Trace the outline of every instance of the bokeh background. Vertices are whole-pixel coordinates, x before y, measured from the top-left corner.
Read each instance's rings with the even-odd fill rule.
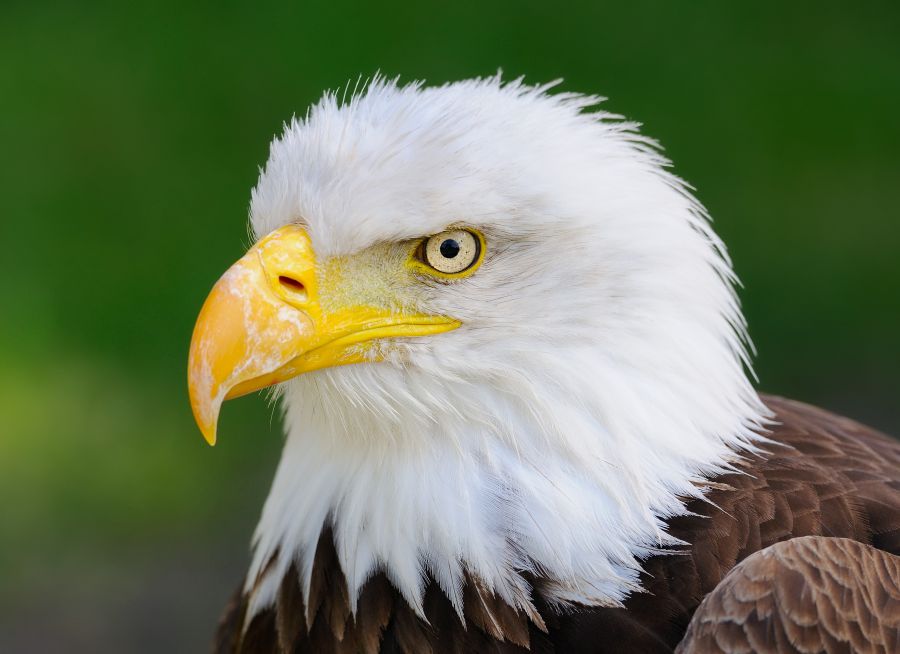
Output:
[[[270,139],[293,113],[301,114],[322,92],[376,72],[437,82],[496,72],[540,82],[564,76],[563,89],[606,95],[608,108],[645,123],[710,210],[745,283],[744,304],[758,350],[757,369],[763,388],[831,407],[886,430],[900,433],[900,5],[895,2],[545,2],[236,2],[62,3],[5,1],[0,6],[0,648],[1,652],[204,652],[219,611],[246,567],[250,536],[282,444],[277,410],[256,396],[226,405],[218,448],[208,449],[194,427],[185,395],[185,358],[194,317],[212,282],[247,246],[246,207]]]

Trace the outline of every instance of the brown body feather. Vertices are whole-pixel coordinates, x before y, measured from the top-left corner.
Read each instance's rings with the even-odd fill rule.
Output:
[[[309,608],[304,605],[294,569],[283,580],[276,604],[244,624],[246,600],[238,593],[222,618],[213,649],[218,654],[330,653],[403,654],[474,652],[533,653],[671,652],[690,634],[680,649],[683,653],[729,651],[900,651],[900,600],[897,595],[900,546],[900,444],[862,425],[810,406],[774,397],[764,398],[778,420],[765,455],[746,457],[742,472],[716,478],[707,496],[710,502],[692,501],[687,508],[694,514],[669,520],[669,532],[691,545],[679,553],[655,556],[645,562],[641,582],[646,592],[633,594],[622,608],[585,607],[560,615],[541,600],[542,579],[532,579],[538,614],[519,613],[468,577],[465,587],[464,624],[435,583],[429,583],[424,603],[427,622],[418,617],[381,574],[374,576],[362,590],[356,617],[352,616],[330,533],[323,534],[316,557]],[[816,636],[831,645],[816,649]],[[823,620],[822,630],[809,626]]]
[[[702,602],[676,654],[764,654],[793,651],[809,654],[828,653],[889,654],[900,651],[900,557],[852,540],[841,538],[807,536],[784,541],[752,555],[737,565]]]

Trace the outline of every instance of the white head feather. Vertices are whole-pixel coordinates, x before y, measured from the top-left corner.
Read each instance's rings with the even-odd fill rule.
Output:
[[[424,236],[464,223],[485,232],[488,254],[483,266],[470,278],[424,289],[416,301],[431,311],[461,319],[463,327],[445,334],[389,344],[390,361],[329,369],[302,376],[284,385],[287,443],[257,531],[248,589],[274,555],[251,604],[251,614],[272,602],[283,573],[296,560],[303,590],[308,587],[315,547],[324,525],[332,524],[337,550],[354,605],[363,582],[383,569],[411,606],[420,611],[424,580],[430,573],[459,610],[465,570],[515,606],[527,607],[532,592],[522,572],[536,572],[549,583],[542,590],[551,602],[615,605],[636,589],[641,559],[674,543],[664,530],[665,519],[684,512],[683,499],[702,495],[701,481],[728,468],[738,451],[751,445],[767,413],[747,378],[746,327],[735,296],[730,262],[703,209],[636,125],[602,111],[585,111],[600,99],[500,81],[498,77],[430,88],[377,80],[344,104],[328,94],[301,120],[293,120],[275,142],[252,198],[252,224],[257,237],[298,219],[306,223],[319,259],[354,253],[374,244]]]

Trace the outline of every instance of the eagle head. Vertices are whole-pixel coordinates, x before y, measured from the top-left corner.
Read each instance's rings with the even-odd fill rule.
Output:
[[[330,528],[352,602],[374,572],[383,571],[413,608],[421,612],[423,587],[430,577],[459,608],[464,576],[472,575],[515,607],[530,605],[532,572],[546,580],[541,592],[555,602],[615,605],[636,588],[641,558],[673,544],[662,527],[665,519],[684,511],[684,499],[701,496],[703,478],[728,469],[741,449],[750,448],[767,412],[748,380],[748,344],[729,260],[703,209],[637,125],[596,108],[600,99],[492,78],[428,87],[376,79],[346,102],[329,93],[301,119],[293,119],[274,142],[251,199],[251,224],[257,243],[216,283],[198,319],[190,351],[189,382],[192,405],[201,431],[212,444],[223,400],[276,384],[285,410],[287,443],[255,537],[252,611],[272,604],[279,580],[293,563],[306,590],[319,537]]]

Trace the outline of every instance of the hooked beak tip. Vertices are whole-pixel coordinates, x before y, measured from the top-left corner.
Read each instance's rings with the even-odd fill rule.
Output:
[[[206,403],[199,401],[192,393],[191,402],[191,406],[194,416],[197,425],[206,442],[211,446],[215,446],[217,439],[217,426],[218,418],[221,402],[217,402],[213,401]]]
[[[201,429],[204,438],[210,447],[215,447],[217,438],[216,431],[216,426],[214,425],[207,429]]]

